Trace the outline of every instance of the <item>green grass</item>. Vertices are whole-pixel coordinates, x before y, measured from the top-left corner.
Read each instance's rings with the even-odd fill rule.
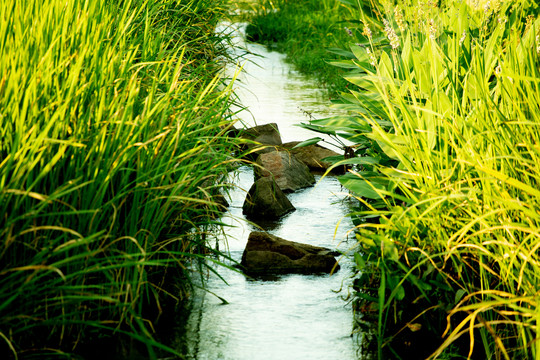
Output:
[[[230,88],[217,91],[219,66],[213,61],[220,53],[220,36],[214,34],[214,26],[226,11],[223,1],[128,0],[124,1],[68,1],[6,0],[0,6],[0,184],[0,355],[13,358],[61,358],[111,334],[125,334],[147,345],[149,357],[153,357],[155,348],[163,347],[154,338],[152,323],[168,300],[180,301],[190,293],[189,263],[205,257],[208,250],[204,235],[218,209],[214,196],[227,187],[224,178],[234,160],[229,156],[233,145],[225,133],[232,124],[228,114]]]
[[[539,352],[535,344],[538,294],[537,289],[539,268],[537,254],[540,219],[536,211],[540,193],[537,189],[540,172],[537,150],[540,94],[538,90],[538,58],[535,32],[538,25],[536,21],[526,28],[526,16],[536,11],[523,3],[503,3],[495,13],[450,1],[438,8],[426,9],[422,15],[414,6],[404,6],[407,22],[395,48],[390,43],[352,48],[356,65],[363,72],[347,77],[358,89],[346,96],[351,110],[357,113],[353,121],[364,123],[370,128],[361,135],[379,145],[381,152],[374,166],[351,173],[345,183],[365,205],[357,214],[360,252],[357,261],[361,275],[356,283],[360,300],[366,292],[376,299],[378,358],[389,352],[399,356],[441,356],[452,343],[459,344],[461,356],[479,358],[538,358]],[[427,336],[436,345],[419,353],[409,342]],[[393,29],[399,29],[392,5],[387,5],[386,14]],[[370,49],[379,60],[372,66],[366,49]],[[361,218],[376,216],[379,221],[362,223]],[[372,201],[365,201],[366,188],[371,188]],[[369,270],[377,277],[375,283],[369,283]]]
[[[540,98],[540,30],[539,9],[535,2],[519,1],[462,2],[458,1],[422,2],[413,1],[393,2],[341,1],[347,3],[360,21],[356,34],[367,24],[372,36],[358,35],[343,52],[344,56],[337,65],[351,71],[344,77],[353,85],[338,106],[351,112],[351,116],[311,121],[307,127],[326,133],[338,133],[355,143],[356,157],[342,162],[352,164],[353,170],[339,180],[359,202],[358,209],[352,216],[357,226],[358,249],[355,255],[358,271],[355,283],[358,328],[371,332],[377,358],[425,358],[540,359],[537,340],[540,227],[538,184],[540,180],[539,150]]]

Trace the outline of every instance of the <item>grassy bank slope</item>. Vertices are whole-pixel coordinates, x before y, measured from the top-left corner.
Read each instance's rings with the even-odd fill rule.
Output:
[[[230,142],[223,134],[227,125],[228,90],[216,91],[218,66],[213,61],[219,53],[214,26],[225,10],[222,0],[195,1],[141,0],[110,1],[7,0],[0,3],[0,358],[62,357],[65,352],[79,351],[84,344],[114,333],[128,333],[152,347],[152,322],[159,313],[164,297],[179,300],[189,291],[189,276],[185,270],[190,259],[199,259],[206,250],[204,230],[217,206],[211,201],[223,183],[223,177],[228,169]],[[166,274],[176,282],[165,282]]]

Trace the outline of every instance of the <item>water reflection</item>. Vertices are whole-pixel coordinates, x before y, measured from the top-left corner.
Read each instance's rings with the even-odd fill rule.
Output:
[[[328,107],[329,102],[325,94],[315,82],[307,79],[285,63],[285,55],[274,51],[268,51],[263,45],[244,42],[244,36],[245,24],[237,24],[223,23],[220,30],[225,29],[231,32],[236,48],[232,49],[236,57],[240,59],[238,65],[243,70],[237,78],[234,85],[235,93],[241,105],[248,107],[248,111],[239,112],[238,116],[245,125],[250,126],[276,122],[282,134],[283,142],[297,141],[319,136],[295,125],[310,120],[310,116],[317,118],[325,118],[337,113]],[[226,69],[225,76],[231,79],[239,68],[232,66]],[[331,141],[330,137],[321,136],[327,140]],[[240,107],[233,108],[240,111]]]

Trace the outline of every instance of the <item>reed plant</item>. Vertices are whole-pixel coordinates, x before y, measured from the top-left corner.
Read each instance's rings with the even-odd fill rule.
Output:
[[[156,341],[153,326],[167,299],[181,301],[190,292],[190,262],[207,257],[210,251],[204,235],[219,207],[215,199],[219,192],[226,189],[225,176],[234,160],[230,155],[233,141],[225,135],[232,122],[228,112],[231,88],[221,87],[218,75],[221,35],[214,33],[214,27],[226,9],[222,0],[179,0],[69,1],[7,0],[0,3],[0,358],[62,358],[91,348],[113,334],[123,334],[146,345],[150,359],[158,348],[174,351]],[[103,356],[105,349],[93,355]]]
[[[343,96],[341,107],[352,111],[352,116],[311,121],[306,127],[328,133],[340,134],[355,142],[356,157],[343,160],[335,166],[349,164],[354,168],[340,180],[358,200],[359,206],[354,215],[358,245],[355,259],[359,273],[355,280],[358,325],[372,332],[377,358],[432,358],[539,359],[538,343],[540,246],[540,158],[539,138],[540,110],[540,24],[538,4],[528,1],[403,1],[360,2],[346,1],[356,11],[363,34],[352,43],[341,66],[352,70],[346,77],[356,87]]]

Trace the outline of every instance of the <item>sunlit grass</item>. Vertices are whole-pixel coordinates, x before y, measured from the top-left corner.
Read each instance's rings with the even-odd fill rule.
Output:
[[[311,121],[321,132],[336,131],[356,141],[356,159],[343,161],[358,167],[340,180],[359,200],[359,210],[351,216],[356,220],[359,250],[355,257],[360,272],[355,284],[364,319],[373,319],[379,358],[417,356],[448,357],[450,349],[465,357],[482,358],[539,358],[537,342],[539,250],[540,198],[539,137],[540,111],[538,6],[526,1],[495,1],[469,5],[460,1],[428,2],[371,2],[371,12],[356,7],[361,26],[371,28],[351,44],[349,54],[337,65],[353,69],[346,77],[356,88],[343,95],[345,102],[339,106],[352,112],[353,117]],[[410,342],[417,334],[428,343],[423,346]]]
[[[171,296],[179,300],[189,291],[188,259],[202,258],[206,247],[203,233],[217,207],[212,197],[227,185],[223,182],[231,161],[231,141],[225,134],[231,123],[227,113],[230,89],[216,90],[218,65],[213,62],[220,53],[218,35],[214,34],[214,26],[225,10],[222,1],[169,1],[165,0],[131,1],[7,1],[0,3],[0,215],[0,348],[18,359],[49,351],[49,358],[78,349],[80,345],[95,340],[97,334],[126,333],[147,343],[151,356],[153,346],[162,347],[153,340],[152,320],[159,311],[162,298]]]

